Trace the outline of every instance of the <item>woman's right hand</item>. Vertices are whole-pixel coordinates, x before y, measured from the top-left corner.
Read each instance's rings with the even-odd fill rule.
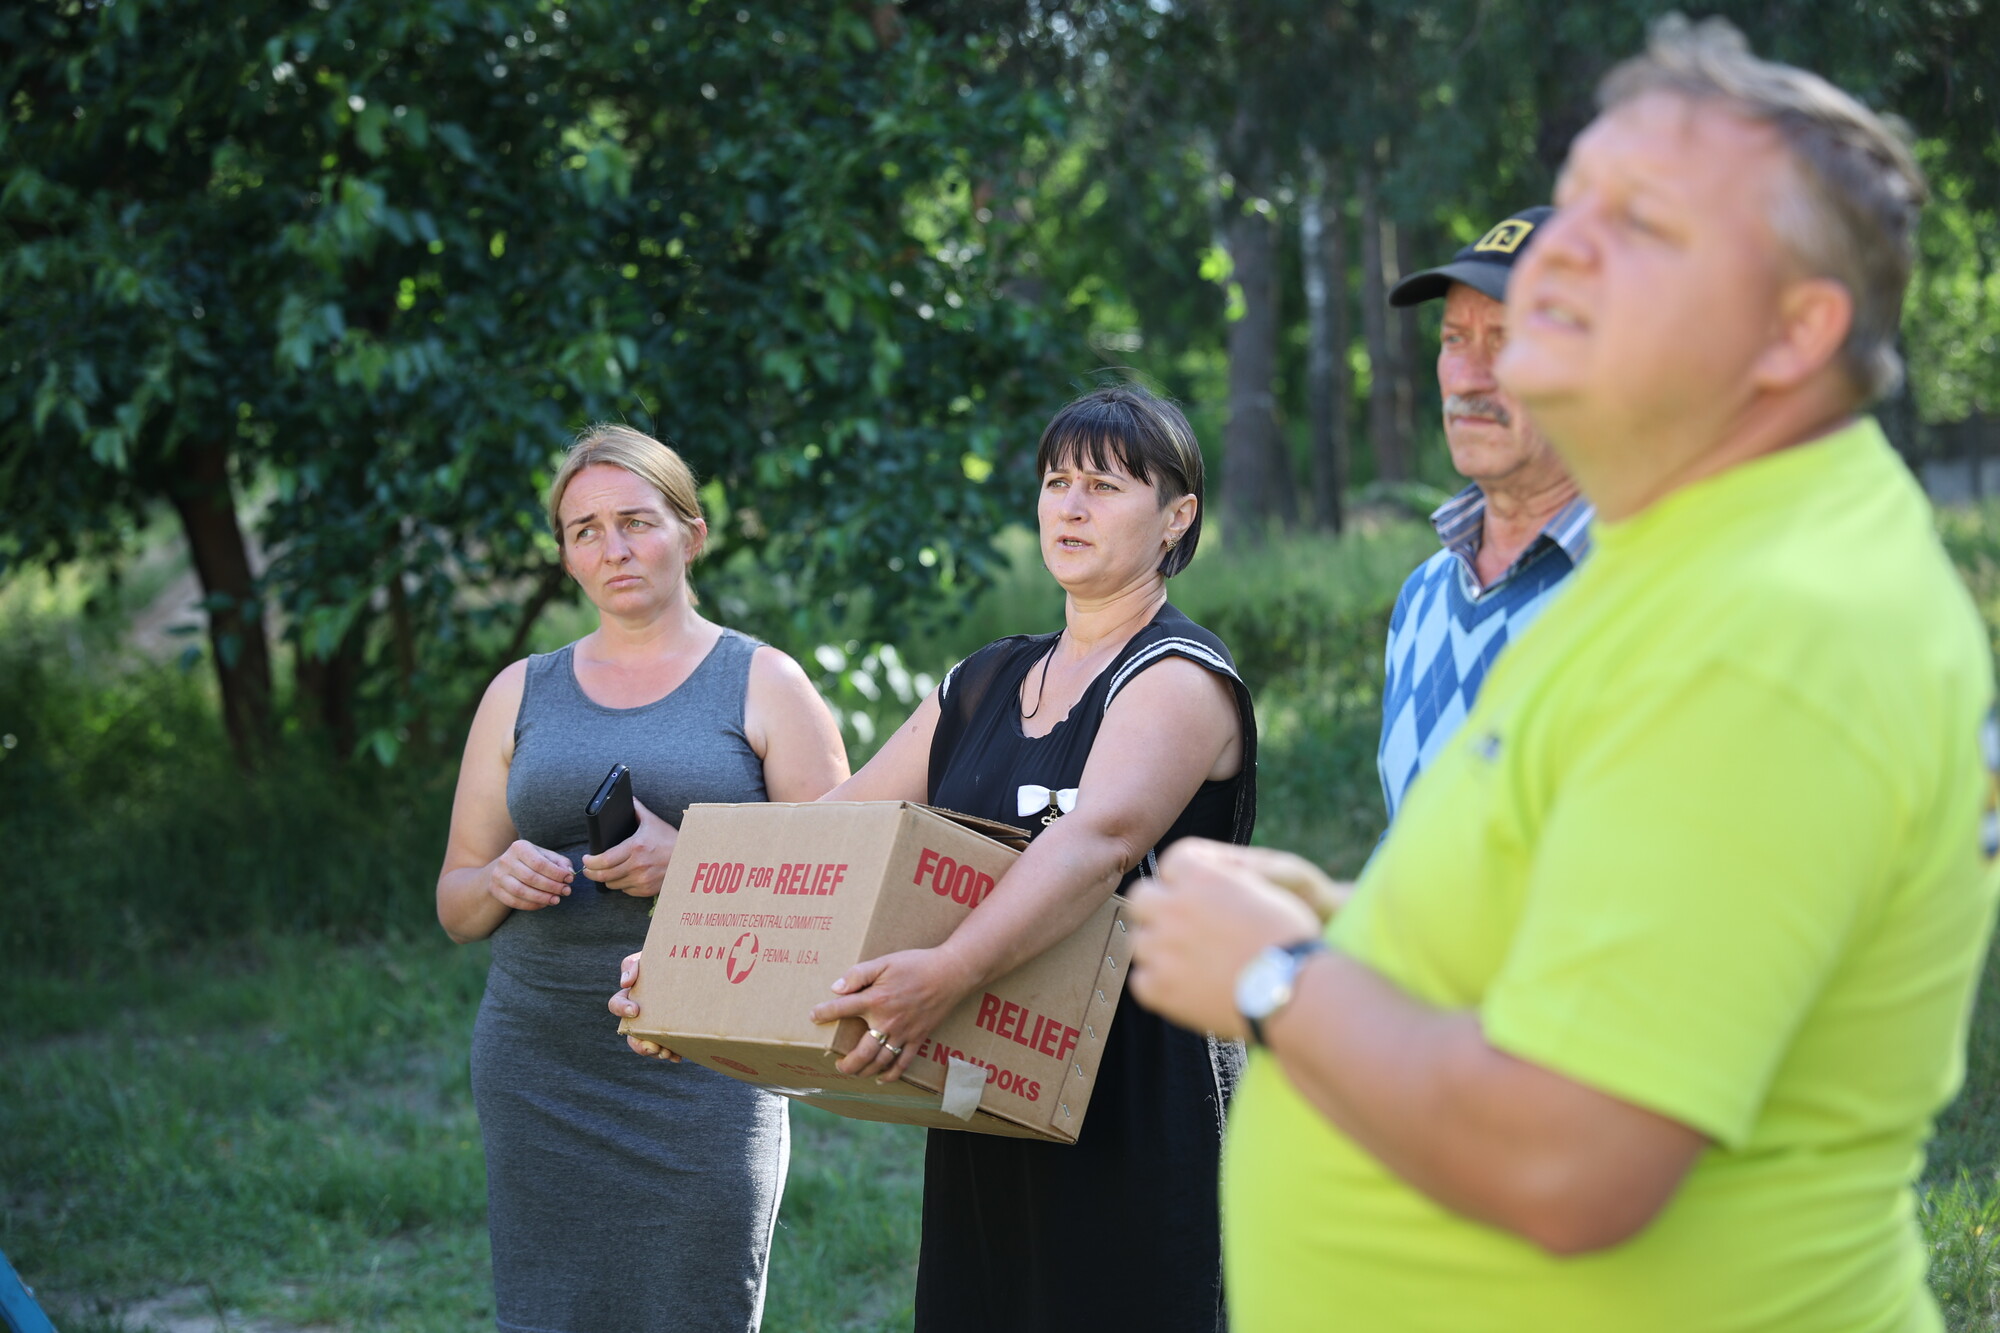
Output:
[[[487,890],[491,897],[503,905],[514,910],[531,911],[554,905],[570,894],[575,875],[567,859],[522,839],[517,839],[487,867]]]
[[[608,1000],[607,1007],[612,1014],[622,1019],[636,1017],[641,1009],[631,992],[639,977],[642,952],[634,952],[621,962],[620,989]],[[672,1051],[642,1037],[627,1034],[628,1049],[639,1055],[678,1063],[682,1058]]]

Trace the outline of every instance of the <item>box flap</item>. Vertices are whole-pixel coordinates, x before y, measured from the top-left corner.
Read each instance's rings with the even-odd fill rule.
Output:
[[[1014,825],[918,802],[911,802],[912,807],[927,811],[1018,851],[1025,850],[1029,840],[1027,835]]]

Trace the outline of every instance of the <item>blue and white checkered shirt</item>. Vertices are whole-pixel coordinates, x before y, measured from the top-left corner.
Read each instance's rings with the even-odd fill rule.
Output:
[[[1588,554],[1593,507],[1579,496],[1554,516],[1501,578],[1482,590],[1473,567],[1482,537],[1486,498],[1476,485],[1465,488],[1430,516],[1444,548],[1418,568],[1405,583],[1394,607],[1388,637],[1378,766],[1387,809],[1392,820],[1417,774],[1431,763],[1467,715],[1496,656],[1544,609],[1563,581]]]

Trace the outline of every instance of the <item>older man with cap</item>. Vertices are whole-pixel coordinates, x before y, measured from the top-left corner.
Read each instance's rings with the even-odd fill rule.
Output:
[[[1495,376],[1494,365],[1506,344],[1505,299],[1509,274],[1553,209],[1535,206],[1510,217],[1458,252],[1448,264],[1408,276],[1389,293],[1390,304],[1402,307],[1443,299],[1437,374],[1443,401],[1444,426],[1453,466],[1472,483],[1430,515],[1444,548],[1411,574],[1394,605],[1388,638],[1378,768],[1388,813],[1393,819],[1417,773],[1432,761],[1464,720],[1496,656],[1537,616],[1588,551],[1591,510],[1553,448]]]
[[[1929,1333],[1939,1329],[1911,1187],[1931,1122],[1960,1082],[1969,1002],[1991,930],[1999,833],[1991,649],[1934,531],[1929,504],[1864,409],[1897,382],[1896,339],[1924,184],[1906,142],[1874,113],[1815,75],[1755,58],[1726,23],[1675,20],[1600,87],[1601,113],[1572,145],[1550,220],[1513,276],[1501,379],[1548,433],[1599,514],[1594,555],[1527,637],[1507,652],[1327,930],[1278,885],[1297,869],[1212,845],[1178,844],[1135,896],[1135,996],[1181,1022],[1259,1043],[1231,1110],[1224,1170],[1225,1259],[1232,1328],[1662,1333]]]

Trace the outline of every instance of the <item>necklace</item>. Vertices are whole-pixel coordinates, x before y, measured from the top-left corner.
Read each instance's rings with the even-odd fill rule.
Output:
[[[1037,691],[1034,707],[1021,715],[1024,721],[1032,718],[1037,714],[1045,696],[1047,674],[1054,654],[1061,641],[1063,631],[1059,632],[1042,658],[1042,671]]]

